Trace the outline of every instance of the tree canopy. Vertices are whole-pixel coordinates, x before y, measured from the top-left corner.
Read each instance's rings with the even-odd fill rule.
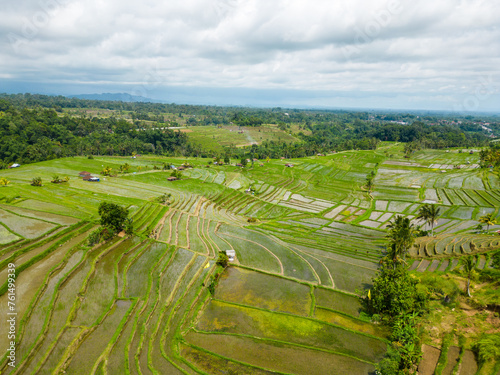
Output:
[[[427,224],[431,226],[431,236],[433,236],[433,230],[435,223],[436,223],[440,213],[440,209],[436,205],[432,204],[424,204],[420,209],[416,218],[416,219],[425,221]]]
[[[127,223],[128,215],[128,210],[120,206],[113,203],[107,202],[102,202],[99,206],[98,212],[101,218],[100,222],[102,226],[110,228],[114,230],[114,232],[119,232],[124,229]]]

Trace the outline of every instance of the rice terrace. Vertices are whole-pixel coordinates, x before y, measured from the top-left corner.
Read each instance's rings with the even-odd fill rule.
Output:
[[[0,170],[4,186],[0,186],[0,309],[3,321],[15,316],[15,327],[0,323],[1,374],[374,374],[402,342],[380,314],[367,309],[377,297],[375,281],[384,259],[393,259],[388,244],[396,222],[406,220],[421,232],[398,261],[429,304],[416,325],[418,360],[414,365],[420,374],[500,374],[500,354],[483,357],[481,342],[500,333],[497,253],[500,248],[497,220],[500,203],[500,182],[497,168],[484,167],[480,159],[481,147],[420,148],[409,152],[405,142],[385,141],[370,149],[331,150],[295,157],[291,155],[272,157],[214,157],[224,148],[214,137],[240,137],[239,126],[188,126],[204,150],[200,156],[169,156],[146,152],[109,155],[88,152],[83,156],[58,157]],[[122,207],[128,219],[118,235],[100,225],[106,208]],[[235,153],[261,143],[266,124],[258,124],[247,139],[226,141]],[[273,126],[267,136],[291,143],[299,141],[297,123],[285,131]],[[420,216],[423,207],[438,206],[439,215],[426,223]],[[15,334],[14,350],[10,351],[9,333]],[[65,110],[68,116],[80,116],[76,111]],[[474,262],[468,269],[464,258]]]

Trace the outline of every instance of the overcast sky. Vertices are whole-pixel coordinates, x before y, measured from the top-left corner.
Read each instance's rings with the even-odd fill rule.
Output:
[[[121,92],[174,102],[272,106],[339,107],[454,110],[463,112],[488,110],[500,112],[500,1],[494,0],[241,0],[22,0],[3,0],[0,27],[0,92],[34,92],[58,94]]]

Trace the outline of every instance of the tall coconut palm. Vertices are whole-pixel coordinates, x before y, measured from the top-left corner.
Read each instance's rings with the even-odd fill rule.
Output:
[[[416,218],[416,219],[425,221],[427,224],[431,226],[431,235],[433,238],[433,228],[436,223],[440,213],[440,208],[437,207],[437,205],[431,204],[424,204],[420,209]]]
[[[469,297],[471,297],[470,290],[470,281],[475,268],[476,263],[473,256],[469,255],[470,256],[464,257],[461,259],[461,263],[464,271],[467,276],[467,279],[466,292]]]
[[[495,225],[497,222],[492,213],[490,213],[480,217],[478,221],[483,224],[486,224],[487,226],[486,232],[487,230],[488,232],[490,224],[491,225]]]
[[[406,218],[400,215],[397,215],[394,220],[387,225],[389,232],[387,236],[390,242],[391,246],[394,245],[394,250],[398,256],[402,256],[403,260],[405,260],[407,251],[414,245],[415,239],[417,231],[415,227],[408,218]]]
[[[382,264],[386,261],[388,260],[392,262],[394,270],[395,268],[396,270],[397,265],[403,262],[404,262],[402,258],[402,247],[398,247],[394,242],[392,242],[388,244],[386,252],[386,256],[380,260],[380,264]]]

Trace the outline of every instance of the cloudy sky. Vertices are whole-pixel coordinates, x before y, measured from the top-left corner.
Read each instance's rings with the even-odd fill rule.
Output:
[[[429,109],[468,111],[500,111],[500,2],[496,0],[237,0],[3,0],[0,27],[0,92],[34,92],[66,95],[87,93],[124,92],[170,102],[270,106]]]

